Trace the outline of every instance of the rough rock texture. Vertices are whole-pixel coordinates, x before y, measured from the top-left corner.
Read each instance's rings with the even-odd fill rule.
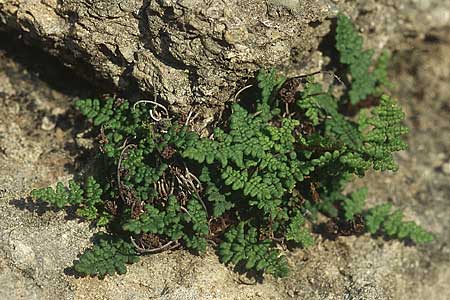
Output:
[[[276,66],[292,75],[318,70],[324,62],[321,52],[317,51],[319,44],[330,30],[333,18],[340,10],[352,16],[368,37],[368,44],[377,49],[389,44],[391,49],[402,49],[425,37],[433,30],[450,29],[450,2],[438,0],[361,1],[323,0],[308,1],[300,0],[154,0],[0,0],[0,27],[4,30],[17,30],[21,37],[41,47],[76,69],[83,77],[100,79],[112,86],[125,91],[137,86],[143,91],[154,92],[168,102],[176,110],[188,111],[194,106],[213,106],[222,104],[229,99],[246,78],[262,67]]]
[[[304,68],[314,70],[328,59],[316,50],[328,31],[337,7],[354,17],[368,37],[367,43],[378,48],[386,44],[396,51],[391,72],[396,84],[395,94],[407,112],[411,133],[408,138],[410,149],[396,156],[401,167],[398,173],[373,174],[356,185],[368,184],[371,205],[388,199],[395,205],[404,209],[407,216],[435,233],[437,241],[430,245],[415,247],[368,237],[342,237],[335,241],[317,239],[317,245],[307,250],[287,253],[293,274],[282,280],[265,279],[264,283],[253,284],[248,278],[241,277],[222,265],[211,250],[201,258],[181,250],[146,257],[131,267],[126,275],[109,277],[104,280],[74,277],[69,267],[80,252],[89,245],[94,230],[87,224],[73,219],[73,212],[55,212],[41,203],[34,203],[27,198],[31,189],[65,180],[78,173],[81,166],[89,163],[89,155],[83,152],[85,141],[80,136],[84,125],[70,107],[72,98],[98,95],[91,87],[52,60],[33,50],[3,43],[5,36],[0,37],[0,299],[156,299],[160,300],[191,299],[235,300],[239,299],[386,300],[450,300],[450,133],[450,66],[449,3],[445,1],[304,1],[269,1],[266,9],[256,10],[256,1],[225,1],[237,18],[225,17],[230,35],[218,34],[219,40],[213,39],[217,15],[224,14],[224,7],[216,14],[210,11],[211,23],[201,10],[203,1],[55,1],[0,1],[0,21],[3,29],[16,28],[27,40],[35,43],[89,79],[94,77],[126,90],[136,83],[143,89],[155,90],[181,109],[195,103],[222,103],[236,88],[234,79],[244,77],[265,63],[277,65],[292,64],[286,71],[299,74]],[[273,38],[256,38],[258,24],[256,18],[262,12],[270,22],[263,25]],[[199,47],[196,34],[208,36],[213,45]],[[263,56],[278,43],[290,51]],[[253,53],[226,59],[226,55],[244,53],[245,45]],[[207,95],[212,83],[222,83],[221,88]],[[220,52],[201,59],[216,44]],[[240,11],[232,7],[242,2]],[[219,7],[218,1],[209,1]]]

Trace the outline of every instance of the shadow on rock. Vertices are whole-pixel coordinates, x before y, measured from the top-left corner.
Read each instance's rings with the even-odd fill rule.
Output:
[[[42,216],[47,212],[53,212],[55,213],[64,210],[66,215],[65,220],[73,220],[78,219],[76,220],[83,221],[76,213],[76,206],[71,206],[60,208],[55,207],[50,205],[46,202],[41,200],[35,200],[31,197],[25,197],[27,198],[13,199],[8,203],[12,205],[23,211],[26,211],[37,214],[38,216]]]

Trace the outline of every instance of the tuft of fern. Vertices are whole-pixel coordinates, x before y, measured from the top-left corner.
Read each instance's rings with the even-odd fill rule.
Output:
[[[355,215],[362,213],[367,195],[368,191],[369,190],[365,187],[361,188],[350,194],[350,197],[348,197],[344,198],[343,203],[344,216],[347,221],[348,221],[353,219]]]
[[[186,223],[185,230],[190,230],[192,234],[184,234],[183,237],[187,247],[193,250],[200,252],[205,252],[207,244],[206,237],[209,232],[209,228],[208,223],[207,214],[197,198],[194,195],[189,202],[187,206],[186,214],[184,214],[184,220]]]
[[[387,204],[381,204],[368,210],[365,217],[367,229],[370,233],[382,232],[390,237],[400,239],[409,239],[418,244],[423,244],[428,243],[434,240],[433,235],[426,231],[421,227],[412,221],[404,221],[402,211],[398,210],[391,212],[392,208],[391,204],[385,203]]]
[[[380,204],[374,207],[368,209],[364,209],[366,197],[367,197],[367,188],[362,188],[346,196],[342,195],[341,199],[342,203],[344,216],[347,221],[353,220],[355,215],[362,214],[364,217],[366,230],[372,234],[383,233],[392,238],[403,240],[408,239],[417,244],[423,244],[428,243],[434,240],[433,235],[424,230],[424,229],[412,221],[403,221],[404,216],[402,211],[397,209],[392,212],[392,205],[388,203]]]
[[[180,212],[181,212],[181,207],[174,196],[170,195],[168,201],[167,206],[165,210],[161,210],[148,203],[144,208],[145,212],[135,219],[128,219],[123,226],[123,229],[134,234],[149,233],[163,235],[175,241],[181,238],[183,234],[183,227],[181,223],[182,220]]]
[[[131,244],[119,238],[101,234],[98,237],[99,239],[96,245],[86,251],[78,260],[74,262],[74,269],[81,274],[89,276],[97,276],[101,279],[108,275],[113,275],[116,273],[121,274],[125,274],[127,270],[126,268],[126,264],[131,264],[137,262],[139,258],[132,244]]]
[[[245,222],[241,222],[226,233],[224,237],[224,242],[221,243],[218,251],[222,262],[226,264],[231,263],[237,265],[242,262],[244,265],[245,269],[254,269],[257,271],[263,271],[268,274],[272,274],[276,277],[283,277],[287,275],[288,271],[287,262],[284,256],[277,250],[271,247],[273,241],[267,240],[259,240],[256,228],[247,226]]]
[[[349,222],[361,220],[369,233],[383,233],[391,237],[422,243],[432,241],[431,235],[413,222],[405,222],[399,209],[392,213],[390,206],[383,205],[365,209],[367,189],[363,188],[347,195],[342,192],[355,175],[363,176],[367,170],[394,171],[398,168],[392,153],[406,149],[406,144],[402,139],[409,129],[402,125],[405,115],[394,99],[381,93],[381,85],[387,85],[387,56],[381,56],[372,72],[372,51],[362,50],[362,40],[348,18],[339,16],[336,40],[342,65],[348,69],[350,85],[343,95],[350,95],[345,101],[355,104],[369,96],[376,98],[378,104],[352,114],[346,113],[342,100],[334,97],[333,87],[326,89],[312,77],[307,77],[294,102],[284,100],[280,92],[288,80],[274,70],[261,70],[256,76],[259,92],[253,101],[232,104],[229,118],[208,137],[202,137],[188,126],[183,116],[173,115],[170,119],[156,120],[151,112],[158,107],[151,101],[130,102],[112,99],[105,100],[89,99],[76,101],[76,106],[91,123],[98,134],[100,163],[97,172],[83,183],[69,181],[68,188],[59,182],[55,188],[32,190],[32,196],[58,207],[75,206],[79,216],[103,226],[110,234],[100,239],[96,246],[85,252],[75,264],[75,269],[82,274],[103,277],[107,274],[124,273],[126,264],[137,260],[137,253],[148,252],[143,250],[164,250],[179,246],[198,253],[204,253],[210,240],[219,245],[217,251],[222,262],[249,271],[281,277],[288,274],[287,260],[278,247],[280,243],[304,247],[313,246],[314,240],[311,230],[319,214]],[[150,248],[164,240],[169,247]],[[136,238],[142,245],[126,242]]]
[[[289,225],[286,231],[286,240],[295,242],[303,247],[308,247],[314,245],[314,240],[311,234],[308,229],[303,226],[306,222],[305,218],[301,212],[297,212],[295,215],[290,218]]]
[[[363,50],[363,39],[358,33],[355,27],[351,21],[346,15],[338,15],[336,34],[336,48],[339,52],[340,62],[347,67],[346,71],[350,78],[351,82],[351,87],[348,92],[348,96],[350,103],[354,105],[365,99],[370,95],[375,95],[380,93],[382,85],[386,85],[387,81],[387,68],[389,56],[386,52],[381,55],[377,63],[373,63],[374,50]],[[373,72],[369,70],[375,65]]]
[[[81,188],[79,184],[72,180],[69,180],[69,188],[67,189],[62,182],[58,182],[55,189],[48,187],[39,189],[35,189],[31,191],[31,195],[33,198],[40,199],[58,208],[62,208],[67,205],[80,204],[83,200],[83,196],[84,192]]]
[[[120,155],[124,142],[127,137],[135,137],[148,147],[147,151],[151,151],[156,148],[160,149],[160,145],[156,144],[152,138],[147,139],[143,138],[153,129],[148,124],[149,108],[144,103],[139,105],[133,105],[129,102],[124,100],[118,101],[112,99],[108,99],[104,101],[97,99],[82,99],[75,102],[75,106],[88,120],[92,121],[94,127],[102,127],[103,133],[101,140],[103,145],[101,149],[108,157],[118,159]]]
[[[363,151],[366,156],[372,163],[375,170],[389,170],[396,171],[398,167],[393,158],[392,153],[397,151],[406,150],[408,145],[400,138],[409,132],[408,128],[401,124],[405,117],[405,114],[393,99],[386,95],[382,95],[381,97],[380,104],[372,112],[372,118],[365,121],[372,129],[363,135],[364,146]]]
[[[322,84],[315,82],[313,77],[308,77],[304,87],[304,89],[296,103],[298,107],[304,111],[304,115],[311,121],[312,125],[316,126],[323,122],[327,115],[327,114],[337,112],[337,104],[331,95],[323,91]]]
[[[78,207],[77,212],[78,216],[90,221],[96,221],[97,226],[103,226],[107,224],[111,218],[111,215],[104,210],[104,200],[101,198],[103,191],[99,184],[92,176],[88,176],[85,184],[82,188],[80,184],[71,179],[68,183],[68,187],[65,187],[62,182],[58,182],[55,189],[50,187],[31,190],[31,196],[36,199],[39,199],[57,207],[58,208],[62,208],[66,206],[74,206]]]

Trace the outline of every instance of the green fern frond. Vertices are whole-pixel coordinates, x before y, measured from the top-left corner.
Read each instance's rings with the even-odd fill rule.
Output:
[[[373,128],[364,134],[364,144],[363,151],[373,164],[374,169],[383,171],[388,170],[396,171],[398,167],[392,155],[393,152],[399,151],[407,149],[407,144],[401,139],[403,135],[408,133],[409,129],[401,124],[405,117],[405,115],[401,109],[391,97],[384,95],[381,98],[381,103],[372,112],[372,117],[366,121]]]
[[[222,262],[227,264],[230,263],[236,265],[240,263],[245,263],[244,267],[249,270],[253,269],[257,271],[262,271],[267,274],[271,274],[275,277],[283,277],[287,275],[288,271],[287,263],[285,257],[281,255],[279,251],[271,246],[272,242],[269,240],[258,240],[258,235],[257,230],[253,227],[247,229],[245,223],[241,222],[226,233],[224,237],[224,241],[220,244],[218,252]]]
[[[84,185],[70,180],[67,188],[60,182],[56,187],[34,190],[32,196],[60,208],[72,205],[76,207],[78,215],[107,228],[113,235],[100,238],[100,242],[81,256],[74,268],[82,274],[103,277],[108,274],[124,273],[126,264],[137,260],[136,250],[126,241],[136,235],[143,238],[152,237],[198,252],[206,251],[208,239],[221,240],[218,250],[221,260],[236,267],[282,277],[288,274],[286,258],[277,247],[278,241],[288,241],[290,245],[310,246],[315,242],[308,222],[316,223],[318,214],[352,224],[364,217],[366,229],[372,233],[380,232],[399,239],[409,239],[417,243],[431,242],[433,236],[413,222],[405,222],[400,210],[392,212],[389,204],[365,210],[366,187],[347,195],[342,192],[355,175],[362,176],[369,170],[397,170],[392,153],[406,149],[406,143],[401,139],[409,130],[402,125],[405,115],[393,99],[380,94],[389,83],[387,76],[388,53],[382,54],[376,63],[373,59],[373,50],[363,50],[363,41],[348,18],[341,15],[338,19],[336,42],[344,72],[346,85],[338,93],[309,77],[305,82],[301,76],[289,81],[274,70],[261,70],[257,76],[259,93],[254,102],[231,103],[228,119],[220,122],[223,126],[214,128],[208,138],[202,137],[186,125],[186,117],[174,115],[158,122],[150,116],[153,102],[144,100],[134,104],[128,101],[88,99],[76,101],[76,106],[90,121],[98,134],[99,165],[95,165],[95,176],[88,178]],[[370,95],[381,104],[360,110],[357,104]],[[291,94],[298,96],[292,104]],[[335,94],[343,94],[340,100]]]
[[[355,27],[349,18],[343,15],[339,15],[337,20],[336,39],[336,47],[340,56],[340,62],[348,67],[348,72],[351,82],[351,86],[348,93],[350,103],[354,105],[372,95],[377,95],[380,91],[380,86],[384,85],[388,82],[387,77],[387,63],[389,58],[388,54],[382,54],[379,59],[373,72],[369,72],[373,64],[373,50],[363,50],[363,39],[357,32]]]
[[[57,183],[56,189],[49,187],[31,191],[31,196],[36,199],[39,199],[57,207],[57,208],[61,208],[74,205],[78,207],[77,212],[78,216],[90,221],[97,220],[97,226],[103,226],[107,224],[112,216],[105,211],[104,204],[102,199],[103,191],[100,186],[91,175],[89,176],[83,188],[73,180],[70,180],[66,188],[62,182]]]
[[[365,186],[365,188],[361,188],[350,194],[350,196],[345,199],[343,204],[344,214],[345,219],[349,221],[353,219],[355,215],[362,213],[362,212],[364,208],[366,198],[367,196],[368,190]]]
[[[423,229],[414,222],[410,221],[403,221],[403,214],[399,209],[391,213],[392,206],[389,204],[381,204],[368,210],[365,217],[368,231],[373,234],[379,231],[383,232],[388,236],[400,239],[409,239],[418,244],[428,243],[434,240],[433,235]]]
[[[296,105],[304,111],[305,115],[311,122],[315,126],[319,125],[324,119],[328,115],[337,113],[337,101],[328,93],[323,91],[322,85],[314,81],[313,77],[308,77],[302,93],[301,94],[300,98],[296,101]]]
[[[286,232],[286,239],[294,241],[299,244],[303,247],[308,247],[314,245],[314,240],[312,236],[308,230],[304,227],[305,219],[302,214],[297,213],[290,218],[289,226]]]
[[[127,270],[125,265],[137,262],[139,258],[133,246],[129,243],[119,238],[101,234],[99,236],[99,241],[90,249],[86,250],[74,264],[74,269],[81,274],[89,276],[98,276],[101,280],[107,275],[113,275],[116,273],[121,274],[125,274]]]

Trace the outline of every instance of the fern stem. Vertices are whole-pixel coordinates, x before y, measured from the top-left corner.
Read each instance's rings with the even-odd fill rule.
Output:
[[[150,249],[146,249],[139,246],[137,244],[132,236],[130,236],[130,240],[132,244],[139,253],[143,254],[156,253],[161,251],[170,250],[171,250],[179,246],[180,245],[178,242],[170,241],[163,245],[159,247]]]

